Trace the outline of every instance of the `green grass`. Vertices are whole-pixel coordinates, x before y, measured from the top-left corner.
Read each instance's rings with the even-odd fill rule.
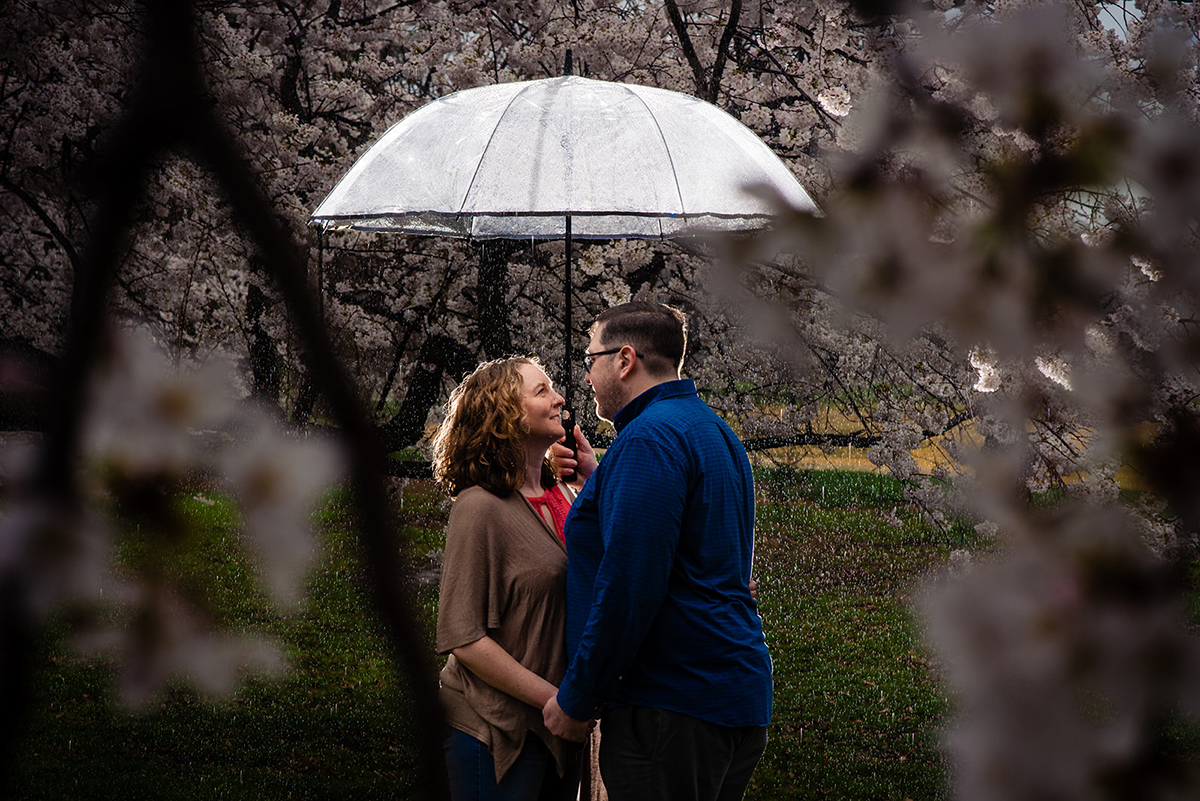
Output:
[[[907,599],[919,580],[944,561],[961,532],[940,535],[922,523],[917,513],[904,507],[899,485],[890,478],[866,473],[771,470],[761,472],[756,565],[765,630],[775,667],[775,706],[770,743],[746,797],[753,799],[931,799],[947,797],[947,771],[937,748],[940,722],[949,705],[930,669]]]
[[[251,680],[234,698],[218,703],[203,700],[190,690],[176,687],[145,709],[132,712],[114,704],[113,673],[106,662],[73,657],[60,630],[48,635],[41,653],[32,715],[9,798],[137,799],[402,798],[413,782],[415,757],[410,710],[379,631],[358,587],[360,568],[342,497],[333,497],[321,511],[324,559],[311,579],[305,613],[286,618],[269,610],[231,527],[237,517],[221,501],[210,507],[195,500],[187,502],[199,518],[191,545],[177,557],[193,581],[206,580],[212,588],[210,607],[231,629],[279,637],[285,644],[290,666],[280,678]],[[426,589],[421,608],[434,609]],[[127,542],[124,555],[142,546]]]
[[[178,687],[137,715],[114,706],[110,666],[73,656],[60,630],[47,635],[39,656],[34,709],[9,797],[22,799],[414,798],[415,743],[403,676],[398,676],[359,585],[360,568],[345,496],[335,493],[318,513],[325,556],[310,582],[310,600],[301,615],[283,617],[269,608],[234,532],[238,514],[224,501],[181,500],[178,513],[190,517],[189,534],[168,557],[133,537],[123,545],[123,558],[134,561],[152,558],[209,590],[205,596],[214,615],[236,630],[261,632],[285,642],[292,666],[280,679],[252,681],[226,703],[208,702]],[[948,704],[929,667],[907,602],[912,588],[959,543],[962,532],[934,532],[904,503],[896,481],[873,474],[760,470],[756,566],[762,611],[775,666],[775,715],[768,748],[748,794],[749,799],[926,799],[946,797],[946,769],[936,749],[938,726]],[[439,550],[448,507],[428,481],[404,485],[399,530],[419,553]],[[436,615],[436,589],[420,587],[415,600],[428,628]]]

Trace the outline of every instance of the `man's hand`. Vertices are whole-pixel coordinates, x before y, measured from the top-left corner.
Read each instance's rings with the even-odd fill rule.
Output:
[[[544,723],[551,733],[566,740],[577,742],[583,742],[594,725],[594,721],[581,721],[570,716],[562,710],[555,695],[546,704],[543,710]]]
[[[573,486],[581,486],[594,471],[598,464],[594,450],[577,424],[574,428],[576,444],[576,450],[573,454],[566,446],[560,443],[554,443],[550,448],[561,471],[565,474],[574,474],[570,482]]]

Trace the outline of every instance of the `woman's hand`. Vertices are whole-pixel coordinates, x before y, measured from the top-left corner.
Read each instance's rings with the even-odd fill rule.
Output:
[[[556,695],[549,699],[543,709],[544,722],[548,730],[553,734],[564,739],[575,742],[583,742],[588,734],[596,724],[594,720],[583,721],[573,718],[562,710],[558,703]]]
[[[551,450],[560,469],[564,474],[573,473],[573,477],[568,483],[575,487],[580,487],[595,470],[598,465],[598,460],[593,448],[584,436],[580,427],[576,425],[574,429],[577,451],[573,453],[560,441],[551,445]]]

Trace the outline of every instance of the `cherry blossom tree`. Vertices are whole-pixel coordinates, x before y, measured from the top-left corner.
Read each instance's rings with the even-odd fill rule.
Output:
[[[703,4],[527,3],[236,4],[213,2],[199,5],[199,35],[206,86],[223,118],[244,142],[281,220],[309,256],[311,280],[319,286],[326,318],[377,410],[377,419],[394,447],[413,444],[423,431],[424,415],[416,400],[439,396],[465,362],[513,348],[556,353],[563,292],[552,267],[562,259],[561,246],[505,250],[503,263],[493,257],[503,246],[376,236],[320,235],[306,227],[307,215],[357,155],[386,127],[431,98],[481,83],[544,77],[560,73],[566,49],[573,49],[579,73],[710,95],[769,139],[808,185],[818,190],[828,182],[820,147],[831,142],[848,97],[865,86],[868,38],[840,28],[843,8],[776,11],[763,4],[727,9]],[[87,196],[77,178],[128,93],[138,55],[138,14],[121,2],[80,13],[68,5],[35,3],[6,21],[11,42],[8,140],[16,146],[3,174],[13,265],[2,340],[54,353],[64,318],[73,265],[86,242]],[[282,403],[296,421],[310,420],[315,400],[284,312],[268,286],[255,277],[252,251],[204,169],[183,155],[173,155],[161,166],[122,259],[115,313],[150,326],[179,361],[200,360],[217,353],[242,361],[247,386]],[[578,297],[586,312],[635,294],[664,294],[700,312],[697,274],[706,263],[670,245],[631,247],[597,244]]]
[[[306,217],[359,153],[407,112],[459,88],[558,75],[570,49],[579,74],[681,90],[722,106],[761,135],[819,200],[823,217],[786,216],[773,236],[711,245],[604,241],[579,246],[578,318],[633,297],[673,302],[690,312],[694,336],[686,369],[753,448],[860,446],[896,477],[935,523],[966,511],[997,539],[997,557],[928,596],[928,620],[963,708],[951,740],[963,797],[1027,797],[1027,777],[1046,777],[1064,798],[1171,786],[1149,746],[1162,715],[1195,708],[1195,648],[1177,623],[1181,587],[1171,573],[1197,532],[1194,272],[1197,179],[1196,10],[1176,2],[1050,4],[933,2],[914,7],[865,2],[512,2],[418,1],[191,3],[188,86],[155,88],[165,120],[188,119],[175,104],[203,99],[205,116],[239,142],[250,180],[270,210],[270,224],[249,212],[205,142],[176,127],[162,136],[194,146],[156,150],[120,239],[106,239],[112,155],[124,146],[122,121],[144,92],[156,2],[12,0],[0,22],[0,411],[5,427],[49,427],[52,452],[92,459],[106,478],[137,475],[161,488],[177,487],[180,464],[242,480],[294,445],[279,425],[355,420],[329,362],[345,364],[388,451],[417,444],[450,383],[478,360],[515,351],[560,352],[562,243],[481,243],[313,231]],[[6,576],[36,565],[40,608],[63,602],[64,588],[93,589],[108,524],[86,515],[87,492],[67,486],[73,516],[48,518],[37,503],[6,516],[7,530],[65,537],[65,563],[23,545],[0,548]],[[113,328],[146,331],[171,367],[144,370],[148,345],[107,345],[76,361],[68,335],[88,309],[89,255],[107,247],[114,268],[101,305]],[[263,660],[260,644],[225,641],[173,595],[151,599],[179,637],[212,646],[211,689],[223,689],[230,660]],[[211,462],[178,448],[172,423],[258,430],[279,438],[256,450],[255,439]],[[232,362],[233,393],[276,408],[241,413],[189,383],[191,371],[218,358]],[[208,397],[189,415],[122,417],[114,385],[142,398]],[[109,635],[100,641],[163,677],[179,667],[178,652]],[[50,421],[39,414],[54,362],[79,378],[74,406]],[[266,572],[283,596],[304,562],[285,560],[263,542]],[[157,420],[154,460],[119,447]],[[54,445],[55,419],[79,425],[78,447]],[[304,281],[280,282],[282,252],[298,254]],[[911,453],[921,443],[943,450],[941,467],[921,467]],[[1118,471],[1136,468],[1142,493],[1122,499]],[[301,499],[291,497],[276,513],[293,533]],[[1101,698],[1109,713],[1088,719],[1077,698]],[[280,241],[264,251],[264,232],[277,230]],[[1048,493],[1058,499],[1048,510],[1032,501]]]

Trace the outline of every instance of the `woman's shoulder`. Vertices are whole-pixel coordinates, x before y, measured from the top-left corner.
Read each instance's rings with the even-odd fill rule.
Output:
[[[486,540],[491,537],[497,522],[507,518],[504,511],[507,501],[481,487],[473,486],[459,493],[452,505],[447,526],[447,541],[470,541],[482,538]]]
[[[480,486],[476,485],[463,490],[459,493],[454,502],[453,510],[473,511],[504,508],[512,503],[512,497],[507,498],[501,497]]]

